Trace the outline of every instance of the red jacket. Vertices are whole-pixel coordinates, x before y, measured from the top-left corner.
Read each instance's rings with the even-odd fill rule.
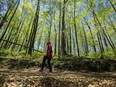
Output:
[[[47,42],[47,54],[46,54],[48,58],[52,58],[52,46],[50,42]]]

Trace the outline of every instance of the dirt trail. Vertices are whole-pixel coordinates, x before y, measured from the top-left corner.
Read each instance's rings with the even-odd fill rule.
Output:
[[[39,69],[36,67],[32,68],[24,69],[12,69],[14,70],[7,69],[3,68],[5,69],[0,69],[0,87],[116,87],[116,72],[106,72],[102,73],[90,72],[85,72],[87,73],[83,72],[69,71],[59,70],[55,69],[53,73],[49,73],[47,69],[46,68],[44,72],[39,72]]]

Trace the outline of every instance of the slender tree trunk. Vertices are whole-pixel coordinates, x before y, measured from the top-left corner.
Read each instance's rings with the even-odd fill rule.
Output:
[[[17,43],[20,37],[22,26],[23,28],[24,22],[25,21],[22,22],[21,20],[17,29],[16,36],[14,38],[14,42]],[[16,45],[15,44],[12,46],[12,50],[15,49]]]
[[[111,25],[114,31],[116,32],[116,29],[110,17],[108,17],[111,23]]]
[[[59,13],[60,11],[59,18],[59,27],[58,40],[58,58],[60,58],[61,54],[61,35],[60,37],[61,33],[61,3],[59,7],[60,8]]]
[[[105,46],[107,48],[106,51],[108,49],[108,45],[107,42],[106,37],[103,38]]]
[[[102,40],[102,35],[103,35],[100,30],[99,30],[97,26],[98,26],[98,24],[95,18],[95,15],[94,18],[94,24],[97,30],[97,36],[99,44],[99,46],[101,53],[101,57],[103,55],[104,49],[103,43]]]
[[[100,32],[98,30],[97,35],[100,48],[101,54],[103,54],[104,50],[101,37]]]
[[[27,35],[25,37],[25,43],[24,41],[25,46],[29,47],[28,44],[29,37],[30,33],[31,25],[32,27],[33,18],[34,17],[32,17],[28,25]],[[28,48],[25,48],[26,52],[25,54],[29,53],[28,52]]]
[[[48,40],[50,40],[51,35],[52,23],[52,17],[51,19],[50,26],[50,30],[48,32]]]
[[[15,7],[16,4],[15,4],[11,7],[9,7],[6,13],[0,23],[0,30],[4,24],[6,21],[6,20],[12,11],[13,7]]]
[[[4,47],[7,42],[1,41],[1,46],[0,47],[3,48],[4,48]],[[6,40],[8,36],[8,34],[11,34],[9,33],[7,33],[6,35],[5,33],[4,39]],[[10,32],[11,28],[13,27],[11,25],[8,30],[8,32]]]
[[[51,10],[50,15],[50,30],[48,30],[48,40],[50,40],[51,35],[52,23],[52,12],[51,14],[52,10],[51,12],[52,8],[50,3],[50,12]]]
[[[20,33],[24,24],[24,20],[22,23],[23,16],[24,18],[23,12],[22,12],[18,26],[15,33],[14,39],[14,43],[17,43],[20,35]],[[14,49],[16,45],[14,44],[13,43],[12,50]]]
[[[43,48],[43,51],[46,52],[46,40],[48,39],[46,35],[45,40],[43,46],[44,50]]]
[[[96,52],[96,48],[94,39],[93,34],[91,28],[86,20],[87,19],[84,19],[86,24],[87,25],[90,32],[91,38],[92,38],[93,46],[92,44],[94,51],[95,52]]]
[[[66,41],[67,43],[66,47],[67,45],[67,53],[69,54],[70,53],[69,44],[69,39],[67,37]]]
[[[115,48],[115,46],[110,36],[106,30],[106,26],[104,29],[104,30],[106,33],[106,34],[110,41],[113,47]]]
[[[62,32],[61,45],[62,51],[62,55],[67,55],[66,50],[66,43],[65,38],[66,40],[65,33],[65,6],[67,1],[65,0],[63,2],[63,7],[62,20]]]
[[[55,41],[54,48],[54,52],[56,55],[57,52],[57,48],[56,50],[57,44],[57,34],[55,22],[55,13],[54,16],[54,26],[55,36],[54,40],[55,38],[54,42]]]
[[[76,54],[77,53],[76,50],[77,52],[75,42],[75,37],[73,37],[73,50],[74,48],[73,53]]]
[[[94,15],[99,25],[102,30],[102,31],[106,38],[108,42],[112,48],[113,49],[115,49],[115,47],[113,43],[110,38],[110,36],[107,36],[107,35],[100,22],[98,18],[97,17],[97,16],[93,10],[93,15]],[[108,39],[108,37],[109,37],[109,38]]]
[[[38,41],[38,50],[39,50],[41,42],[42,32],[43,34],[43,29],[42,29],[40,37]]]
[[[0,44],[5,35],[11,22],[15,14],[20,3],[20,0],[18,0],[18,3],[13,14],[10,19],[10,21],[9,21],[7,26],[0,39]]]
[[[12,36],[12,33],[15,26],[15,23],[14,23],[12,28],[7,39],[8,40],[4,43],[4,45],[5,43],[4,48],[7,49],[9,43],[7,41],[9,41],[11,36]]]
[[[70,26],[70,56],[72,53],[72,44],[71,46],[72,42],[72,30]]]
[[[85,52],[87,56],[89,52],[89,51],[87,38],[86,33],[84,29],[84,24],[82,30],[83,28],[83,32],[85,40],[84,45],[85,43]]]
[[[76,24],[75,11],[76,6],[75,2],[76,4],[75,0],[74,1],[74,23],[75,35],[77,48],[78,56],[80,57],[79,45],[78,41],[78,37],[77,32]]]
[[[38,0],[37,7],[34,19],[32,27],[32,32],[29,33],[31,33],[29,39],[29,45],[28,54],[30,54],[31,55],[34,48],[34,45],[36,33],[38,25],[39,12],[40,8],[40,0]]]
[[[111,0],[109,0],[111,5],[115,12],[116,12],[116,9]]]

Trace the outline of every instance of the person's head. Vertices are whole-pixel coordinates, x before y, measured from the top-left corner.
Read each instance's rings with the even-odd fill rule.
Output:
[[[50,40],[49,42],[48,40],[47,45],[51,44]]]
[[[49,39],[48,40],[46,44],[48,45],[51,45],[51,43]]]

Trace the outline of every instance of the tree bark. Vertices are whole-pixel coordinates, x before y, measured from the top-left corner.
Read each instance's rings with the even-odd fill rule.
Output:
[[[76,42],[77,46],[76,44],[77,48],[77,52],[79,57],[80,57],[79,45],[78,41],[78,37],[77,32],[76,23],[75,12],[76,4],[75,0],[74,1],[74,24],[75,34]]]
[[[102,30],[102,31],[106,38],[112,49],[115,49],[115,47],[112,41],[111,40],[110,36],[107,35],[100,22],[98,18],[97,17],[97,16],[93,10],[93,15],[94,15],[99,25]],[[109,38],[108,39],[108,37],[109,37]]]
[[[62,31],[61,44],[62,51],[62,55],[67,55],[66,50],[66,43],[65,38],[66,40],[65,35],[65,5],[67,1],[65,0],[63,2],[63,7],[62,20]]]
[[[58,58],[60,58],[61,54],[61,2],[59,8],[60,8],[59,11],[60,12],[59,15],[59,26],[58,39]]]
[[[91,38],[92,38],[93,46],[92,44],[94,51],[95,52],[96,52],[96,48],[94,39],[93,34],[91,28],[85,18],[84,18],[86,25],[87,25],[90,32]]]
[[[32,32],[30,32],[29,42],[29,46],[28,53],[29,54],[31,55],[34,48],[34,45],[36,33],[38,25],[39,12],[40,8],[40,0],[38,0],[37,7],[34,19],[32,27]]]
[[[13,14],[10,19],[10,21],[9,21],[7,26],[0,39],[0,44],[5,35],[11,22],[15,14],[20,3],[20,0],[18,0],[18,3]]]
[[[54,42],[55,40],[54,47],[54,54],[58,53],[57,52],[57,47],[56,49],[57,45],[57,34],[55,22],[55,12],[54,15],[54,28],[55,36],[54,40],[55,38]]]
[[[83,32],[85,40],[84,45],[85,43],[85,52],[87,56],[89,52],[89,51],[87,38],[86,33],[84,29],[84,24],[82,30],[83,28]]]
[[[116,9],[111,0],[109,0],[111,5],[115,12],[116,12]]]

